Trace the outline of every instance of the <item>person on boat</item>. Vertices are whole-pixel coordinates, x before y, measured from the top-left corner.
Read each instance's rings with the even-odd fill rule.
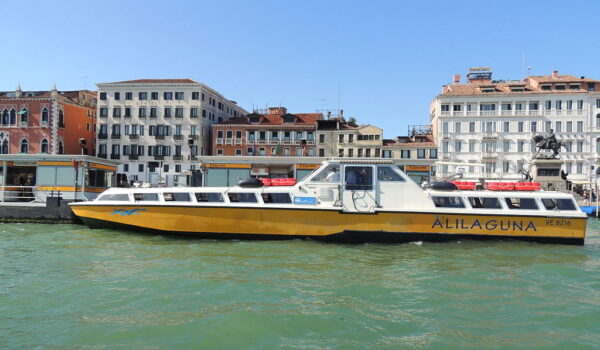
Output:
[[[331,168],[326,178],[326,181],[329,182],[338,182],[340,181],[340,177],[338,173],[337,172],[337,168],[333,167],[334,168]]]

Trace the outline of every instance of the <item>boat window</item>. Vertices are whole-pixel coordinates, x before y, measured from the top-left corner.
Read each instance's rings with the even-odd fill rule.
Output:
[[[291,200],[290,195],[289,193],[262,193],[263,202],[265,203],[286,204],[291,204]]]
[[[128,194],[107,194],[100,197],[99,200],[112,201],[129,201],[129,197]]]
[[[381,181],[398,181],[402,182],[406,180],[400,175],[394,171],[395,170],[388,166],[378,166],[377,168],[378,176],[378,180]]]
[[[534,210],[538,209],[538,207],[536,203],[534,198],[505,198],[506,202],[510,210],[511,209],[525,209]]]
[[[498,198],[484,197],[469,197],[468,199],[470,203],[472,208],[489,209],[502,209],[502,207]]]
[[[190,196],[188,193],[180,193],[174,192],[176,193],[163,193],[163,197],[165,201],[187,202],[191,201]]]
[[[134,193],[134,200],[137,201],[158,201],[158,193]]]
[[[433,196],[433,200],[436,207],[445,208],[464,208],[465,206],[463,201],[460,197],[438,196]]]
[[[257,201],[256,195],[253,193],[228,193],[228,195],[230,202],[249,203],[256,203]]]
[[[555,210],[553,209],[572,211],[577,210],[577,209],[574,203],[571,199],[555,199],[545,198],[541,200],[547,210],[551,210]]]
[[[369,166],[345,166],[345,190],[372,190],[373,168]]]
[[[340,179],[340,170],[338,165],[330,164],[311,179],[311,182],[322,182],[335,183],[339,183]]]
[[[209,192],[207,193],[195,193],[195,195],[197,202],[225,202],[221,193],[213,193]]]

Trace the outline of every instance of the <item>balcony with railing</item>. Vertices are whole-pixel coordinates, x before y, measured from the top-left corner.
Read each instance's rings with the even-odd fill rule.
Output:
[[[103,134],[98,134],[97,138],[102,140],[107,139],[108,139],[108,134],[107,134],[101,133]]]
[[[155,135],[155,139],[158,140],[163,140],[165,139],[165,135]]]
[[[173,160],[176,161],[181,161],[183,160],[183,156],[181,155],[173,155]]]
[[[174,135],[173,138],[174,136],[174,140],[179,141],[183,140],[183,135]]]
[[[189,135],[189,139],[194,140],[198,140],[199,136],[197,135]]]
[[[154,160],[164,160],[165,158],[165,156],[163,155],[154,155]]]
[[[117,160],[121,159],[120,158],[120,154],[111,154],[110,157],[110,159]]]
[[[111,135],[111,139],[119,139],[121,138],[121,134],[119,133],[114,133],[112,134]]]
[[[139,159],[139,155],[137,154],[129,154],[128,156],[129,160],[137,160]]]
[[[105,153],[99,153],[96,155],[100,158],[108,159],[107,158],[107,154]]]
[[[231,138],[226,138],[225,140],[225,144],[228,145],[233,145],[233,139]]]
[[[216,144],[219,145],[223,145],[224,143],[224,139],[222,138],[217,138],[216,140]]]
[[[129,134],[128,136],[130,140],[137,140],[139,139],[139,135],[135,134]]]

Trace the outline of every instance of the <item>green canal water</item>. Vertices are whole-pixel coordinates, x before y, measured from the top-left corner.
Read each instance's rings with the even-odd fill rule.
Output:
[[[591,237],[584,247],[514,242],[473,242],[345,245],[303,241],[212,241],[183,239],[106,230],[93,230],[73,225],[0,224],[0,349],[364,349],[438,348],[443,349],[528,349],[532,348],[571,349],[600,347],[600,222],[590,218],[588,225]]]

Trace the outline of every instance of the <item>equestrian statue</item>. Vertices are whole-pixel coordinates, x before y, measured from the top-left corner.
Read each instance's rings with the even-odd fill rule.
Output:
[[[555,135],[553,129],[550,129],[549,133],[544,136],[540,135],[536,135],[533,139],[536,144],[537,151],[534,158],[547,158],[549,159],[556,158],[560,151],[561,147],[565,147],[565,143],[557,140]],[[539,156],[541,150],[550,150],[554,152],[549,155],[542,157],[541,155]]]

